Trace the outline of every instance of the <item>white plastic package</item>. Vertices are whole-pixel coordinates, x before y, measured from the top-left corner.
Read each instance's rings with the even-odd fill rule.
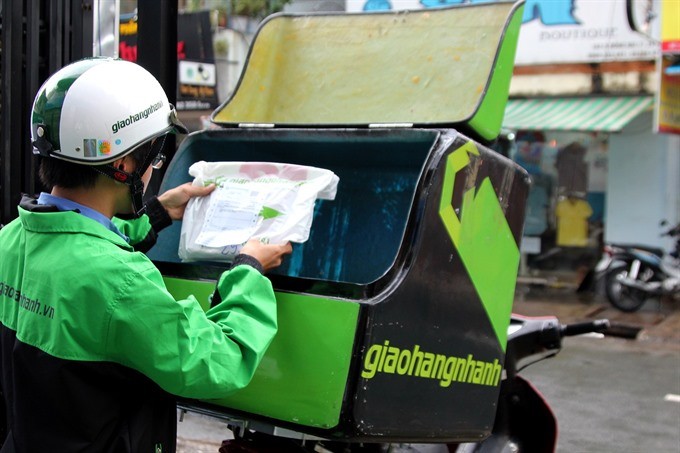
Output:
[[[214,183],[217,187],[209,196],[192,198],[187,205],[183,219],[178,254],[182,261],[208,260],[213,261],[231,261],[245,242],[254,237],[266,243],[279,244],[290,242],[302,243],[308,239],[313,217],[314,205],[317,199],[331,200],[335,198],[339,178],[331,171],[314,167],[279,163],[257,162],[212,162],[198,161],[189,168],[189,174],[195,178],[192,184],[204,186]]]

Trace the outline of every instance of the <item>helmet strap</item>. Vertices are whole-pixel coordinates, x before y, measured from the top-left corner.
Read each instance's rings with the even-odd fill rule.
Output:
[[[140,171],[145,171],[148,166],[151,165],[154,160],[159,154],[162,150],[164,146],[167,137],[167,133],[153,140],[151,147],[142,162]]]
[[[32,142],[34,154],[38,154],[44,157],[49,157],[53,149],[53,146],[48,139],[47,135],[48,133],[47,126],[43,124],[36,124],[36,139]]]
[[[108,177],[116,181],[124,184],[128,186],[131,197],[133,212],[133,217],[137,218],[144,214],[145,208],[143,201],[144,185],[140,173],[136,170],[130,173],[118,169],[111,165],[105,165],[98,167],[90,167],[95,171]]]
[[[132,217],[137,218],[144,214],[146,210],[143,200],[144,186],[142,176],[162,149],[164,145],[167,134],[165,134],[159,139],[155,140],[144,158],[138,168],[129,173],[119,169],[110,164],[91,168],[97,172],[111,178],[116,181],[127,185],[130,193],[133,211]]]
[[[133,214],[135,218],[142,216],[146,210],[146,207],[143,202],[144,185],[141,179],[138,174],[134,171],[132,180],[129,185],[130,190],[133,209]]]

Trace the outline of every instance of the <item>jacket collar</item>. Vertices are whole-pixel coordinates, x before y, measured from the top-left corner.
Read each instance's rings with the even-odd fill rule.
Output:
[[[23,226],[27,231],[31,231],[39,233],[80,233],[103,239],[113,243],[127,250],[134,250],[121,236],[108,229],[96,221],[80,214],[75,211],[59,211],[54,205],[44,205],[38,204],[36,199],[24,195],[19,205],[19,216]]]

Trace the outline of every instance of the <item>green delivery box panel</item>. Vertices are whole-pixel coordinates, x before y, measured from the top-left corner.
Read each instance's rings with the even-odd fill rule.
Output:
[[[275,15],[264,22],[257,34],[235,94],[211,116],[219,127],[190,134],[182,143],[165,173],[161,190],[192,180],[187,169],[196,161],[248,161],[290,163],[329,169],[340,177],[335,200],[317,200],[309,240],[294,245],[292,255],[270,275],[277,295],[279,331],[249,386],[222,400],[182,402],[184,406],[227,418],[269,425],[330,439],[434,442],[476,440],[490,433],[495,414],[519,260],[519,246],[530,177],[520,167],[484,146],[498,134],[507,97],[523,4],[487,3],[398,13]],[[182,262],[177,255],[181,221],[162,232],[150,255],[166,277],[167,286],[176,297],[195,294],[206,308],[224,262]]]

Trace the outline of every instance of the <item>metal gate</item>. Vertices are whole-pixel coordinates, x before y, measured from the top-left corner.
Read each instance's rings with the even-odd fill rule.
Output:
[[[22,193],[32,194],[43,190],[34,170],[33,159],[30,151],[29,116],[34,97],[42,83],[49,75],[70,62],[93,55],[95,9],[101,2],[97,0],[0,0],[0,224],[5,224],[17,216],[16,208]],[[158,78],[172,102],[174,102],[177,76],[176,72],[177,0],[138,0],[138,11],[140,26],[138,62]]]

